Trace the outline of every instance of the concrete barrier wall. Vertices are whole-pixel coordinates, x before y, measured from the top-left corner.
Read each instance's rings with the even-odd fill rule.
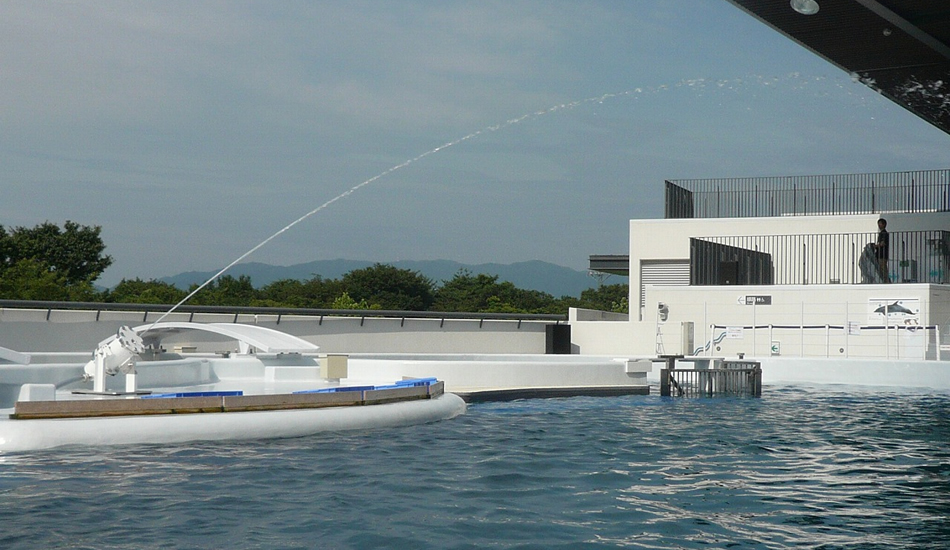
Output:
[[[446,384],[447,391],[470,391],[521,388],[573,387],[577,388],[645,386],[647,374],[653,368],[651,363],[630,362],[610,357],[584,357],[560,355],[481,356],[473,355],[447,356],[377,356],[356,354],[349,357],[349,376],[354,379],[378,377],[391,378],[436,376]]]
[[[712,340],[712,355],[786,356],[890,358],[914,359],[935,358],[936,332],[916,328],[946,322],[932,318],[930,310],[930,291],[935,285],[923,284],[867,285],[807,285],[708,287],[646,287],[647,310],[656,310],[657,302],[662,301],[669,307],[668,320],[659,327],[664,340],[679,342],[681,321],[694,322],[694,342],[697,348]],[[912,304],[916,312],[913,316],[891,315],[886,326],[913,329],[884,331],[884,315],[872,313],[875,305],[899,302]],[[753,305],[745,299],[751,296],[766,296],[769,300],[768,305]],[[710,329],[710,325],[737,328],[730,335],[725,328]],[[644,319],[644,323],[656,326],[656,321]],[[752,331],[753,324],[761,328]],[[769,325],[784,327],[770,329]]]
[[[622,321],[571,321],[571,327],[572,353],[586,355],[646,356],[654,355],[654,337],[652,324],[648,325],[643,323]]]
[[[586,354],[624,354],[628,355],[708,353],[719,356],[794,356],[847,358],[851,357],[897,359],[950,359],[950,350],[939,348],[950,332],[950,307],[946,304],[950,291],[947,285],[919,284],[749,286],[711,287],[670,286],[646,286],[646,314],[642,321],[585,321],[571,314],[572,340],[579,353]],[[901,302],[914,309],[914,314],[893,314],[885,321],[883,313],[874,313],[875,307]],[[684,323],[692,322],[692,345],[684,344]],[[758,296],[769,298],[766,305],[757,305],[747,298]],[[657,313],[659,301],[666,306],[666,319],[662,321]]]
[[[255,315],[173,313],[164,320],[171,321],[216,322],[256,324],[297,336],[320,346],[321,352],[338,353],[511,353],[543,354],[545,350],[545,326],[552,321],[526,321],[510,320],[381,318]],[[115,334],[119,327],[146,325],[160,318],[157,313],[65,310],[15,309],[0,309],[0,346],[21,352],[94,350],[99,342]],[[216,340],[203,334],[187,334],[168,338],[162,344],[170,351],[174,345],[194,345],[201,351],[226,351],[228,342],[224,339]]]

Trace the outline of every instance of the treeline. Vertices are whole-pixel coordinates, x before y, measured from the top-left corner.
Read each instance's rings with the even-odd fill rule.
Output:
[[[603,285],[598,288],[585,290],[579,297],[562,296],[558,298],[541,291],[522,289],[509,282],[499,281],[497,275],[475,274],[462,270],[449,281],[436,282],[417,272],[384,264],[376,264],[370,267],[350,271],[338,279],[327,279],[317,276],[305,281],[285,278],[256,289],[249,277],[225,275],[210,283],[189,300],[189,304],[204,305],[338,309],[369,309],[458,312],[563,313],[571,307],[627,312],[628,288],[626,284]],[[177,304],[199,286],[194,284],[188,291],[157,280],[124,279],[113,289],[98,291],[93,283],[112,262],[100,238],[101,227],[85,227],[68,221],[62,229],[48,222],[34,228],[0,229],[0,299],[11,299],[163,304]]]
[[[63,228],[48,222],[32,228],[18,227],[8,230],[0,224],[0,297],[7,299],[85,301],[96,300],[101,297],[94,284],[103,271],[112,264],[112,258],[104,254],[105,246],[100,237],[101,228],[83,226],[67,220]]]

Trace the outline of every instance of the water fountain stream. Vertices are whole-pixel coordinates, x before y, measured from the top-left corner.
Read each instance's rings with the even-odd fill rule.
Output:
[[[150,325],[146,332],[163,320],[191,298],[234,266],[285,232],[336,202],[349,196],[358,190],[392,173],[434,154],[487,133],[496,132],[528,120],[586,105],[599,104],[609,100],[663,92],[675,88],[686,88],[700,93],[707,88],[712,89],[734,88],[752,82],[765,87],[776,85],[782,78],[773,77],[754,76],[746,79],[693,79],[683,80],[673,85],[663,85],[652,87],[639,87],[619,92],[609,93],[555,105],[547,108],[531,112],[473,132],[429,150],[392,167],[358,184],[302,215],[232,261],[192,291]],[[812,80],[797,73],[791,73],[784,78],[794,83],[798,87],[806,87]],[[822,80],[823,76],[813,79]]]

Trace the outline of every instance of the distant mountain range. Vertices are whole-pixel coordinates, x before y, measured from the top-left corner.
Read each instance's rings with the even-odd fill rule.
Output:
[[[509,264],[486,263],[473,265],[445,260],[407,261],[383,262],[401,269],[406,269],[420,273],[439,284],[453,278],[455,274],[464,269],[476,275],[481,274],[497,275],[500,281],[508,281],[520,288],[547,292],[555,297],[568,296],[579,297],[582,291],[597,287],[597,279],[581,271],[541,261],[528,261]],[[371,266],[375,262],[338,259],[316,261],[288,266],[277,266],[254,262],[238,264],[230,269],[226,274],[236,277],[247,275],[255,287],[261,287],[278,280],[288,279],[307,280],[319,275],[325,279],[338,279],[347,272]],[[201,284],[214,275],[217,271],[199,272],[193,271],[158,279],[182,289],[187,289],[193,284]],[[623,279],[609,282],[627,282]]]

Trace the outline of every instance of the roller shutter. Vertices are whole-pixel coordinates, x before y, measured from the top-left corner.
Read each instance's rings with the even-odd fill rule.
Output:
[[[649,284],[657,285],[688,286],[690,282],[690,266],[688,258],[683,260],[647,260],[641,261],[640,284],[640,307],[645,307],[645,286]]]

